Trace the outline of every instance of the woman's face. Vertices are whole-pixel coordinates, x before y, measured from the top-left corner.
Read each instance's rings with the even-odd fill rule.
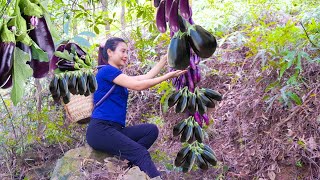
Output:
[[[115,50],[113,51],[110,49],[107,50],[109,58],[108,61],[108,63],[115,66],[119,68],[125,66],[127,62],[128,58],[128,48],[125,42],[119,42]]]

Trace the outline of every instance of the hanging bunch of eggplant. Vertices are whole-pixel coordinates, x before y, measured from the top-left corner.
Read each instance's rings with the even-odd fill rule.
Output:
[[[54,49],[55,49],[52,37],[45,18],[44,17],[46,12],[40,1],[41,0],[16,0],[7,2],[11,3],[15,3],[13,14],[4,17],[0,23],[0,87],[4,89],[11,87],[13,83],[13,59],[14,49],[18,48],[29,54],[29,58],[28,63],[33,70],[33,77],[37,78],[41,78],[47,75],[49,71],[49,61],[53,55]],[[39,52],[46,55],[44,56],[39,56]]]
[[[80,95],[89,96],[90,94],[95,92],[97,88],[97,84],[95,76],[93,72],[93,64],[92,60],[88,54],[77,44],[72,42],[68,42],[67,44],[63,44],[59,45],[53,56],[51,60],[52,65],[56,72],[53,78],[50,83],[49,87],[52,97],[55,101],[59,101],[61,98],[65,105],[70,102],[70,93],[76,95]]]
[[[217,101],[222,101],[222,95],[217,91],[207,88],[200,88],[196,86],[201,80],[201,69],[199,65],[202,58],[208,58],[212,56],[215,51],[217,46],[217,42],[214,36],[200,25],[195,24],[192,18],[192,10],[188,0],[154,0],[154,5],[157,9],[156,16],[156,26],[161,33],[165,33],[169,26],[171,40],[168,49],[168,63],[172,70],[181,70],[188,69],[187,73],[178,77],[173,79],[173,83],[176,91],[171,94],[168,99],[168,107],[175,107],[175,113],[188,113],[188,118],[179,122],[173,127],[173,136],[180,136],[180,141],[187,145],[178,152],[174,165],[178,167],[182,167],[182,172],[189,172],[195,163],[197,164],[200,169],[207,170],[209,164],[214,166],[218,163],[214,151],[207,145],[203,144],[204,138],[204,133],[203,124],[209,125],[209,119],[207,113],[207,108],[215,108]]]

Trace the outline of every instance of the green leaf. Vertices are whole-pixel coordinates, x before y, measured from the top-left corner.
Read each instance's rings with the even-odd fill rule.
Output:
[[[95,36],[97,35],[92,32],[88,31],[84,31],[78,34],[81,35],[82,35],[90,37],[97,37]],[[97,34],[99,34],[98,32]],[[95,27],[96,27],[96,26],[95,25]]]
[[[90,45],[89,41],[84,38],[80,36],[76,36],[73,38],[75,42],[79,44],[81,46],[91,47],[90,46]]]
[[[24,90],[25,84],[27,79],[32,76],[33,72],[33,71],[28,64],[25,63],[29,60],[29,55],[23,51],[18,48],[15,48],[14,52],[14,56],[13,61],[14,61],[13,76],[13,87],[11,93],[11,101],[12,99],[14,105],[17,105],[20,101],[24,94],[25,88]]]
[[[55,50],[54,55],[57,57],[68,60],[69,61],[73,61],[73,55],[71,54],[66,50],[62,51],[64,52],[56,51]]]
[[[49,62],[48,54],[41,49],[33,40],[32,43],[31,47],[32,51],[32,59],[36,59],[40,61],[41,62]]]
[[[96,26],[94,26],[94,32],[97,34],[101,33],[100,32],[99,28]]]
[[[302,105],[302,101],[300,97],[295,93],[291,92],[287,92],[287,94],[290,98],[292,100],[298,105]]]

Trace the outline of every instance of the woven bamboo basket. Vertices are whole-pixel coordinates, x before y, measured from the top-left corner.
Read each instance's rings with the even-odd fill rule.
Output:
[[[92,94],[86,97],[87,96],[81,95],[72,95],[71,93],[70,101],[69,103],[64,105],[64,108],[66,112],[67,117],[70,121],[74,123],[85,124],[89,122],[90,120],[93,109],[93,96]]]

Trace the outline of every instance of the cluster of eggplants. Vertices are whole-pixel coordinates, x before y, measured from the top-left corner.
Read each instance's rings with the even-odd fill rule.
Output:
[[[13,77],[12,75],[14,66],[13,65],[13,54],[16,47],[29,54],[29,59],[27,62],[33,70],[33,77],[37,78],[41,78],[47,75],[49,71],[49,62],[41,62],[36,59],[32,59],[32,41],[38,45],[42,50],[48,54],[48,59],[50,60],[53,54],[54,50],[54,45],[53,40],[45,19],[43,16],[44,14],[40,6],[41,6],[40,1],[28,0],[15,0],[14,12],[12,16],[8,21],[5,18],[1,25],[0,30],[0,75],[0,88],[6,89],[12,86],[13,82]]]
[[[97,88],[97,84],[96,79],[94,74],[90,72],[88,73],[80,73],[76,71],[77,72],[74,72],[62,73],[54,76],[50,83],[49,88],[50,91],[52,95],[52,97],[55,101],[59,101],[61,98],[65,105],[66,104],[70,102],[70,93],[76,95],[80,95],[89,96],[90,94],[95,92]]]
[[[194,142],[195,140],[201,143],[203,142],[204,138],[203,130],[202,129],[199,124],[195,121],[193,116],[189,116],[188,118],[181,121],[173,127],[173,135],[176,136],[181,135],[180,141],[183,142],[187,142],[190,144]]]
[[[175,166],[180,167],[182,167],[182,171],[185,172],[189,172],[192,168],[195,163],[199,168],[203,170],[207,170],[209,168],[209,164],[213,165],[211,166],[216,166],[217,164],[217,160],[216,156],[214,152],[208,145],[201,143],[195,142],[197,143],[195,143],[191,145],[189,144],[183,148],[178,152],[174,162]]]
[[[204,115],[207,111],[207,108],[214,108],[216,103],[216,101],[221,101],[222,99],[222,95],[218,92],[208,88],[204,88],[200,89],[197,87],[194,92],[189,91],[187,87],[183,87],[185,88],[179,90],[172,93],[168,99],[168,106],[171,107],[175,105],[175,111],[176,113],[187,112],[192,115],[194,115],[197,111],[200,115]]]
[[[82,68],[87,69],[92,69],[92,60],[88,54],[77,44],[72,42],[69,42],[65,44],[60,44],[57,48],[57,49],[54,53],[53,58],[52,56],[51,63],[52,69],[58,69],[63,72],[66,71],[74,71],[82,69]]]

